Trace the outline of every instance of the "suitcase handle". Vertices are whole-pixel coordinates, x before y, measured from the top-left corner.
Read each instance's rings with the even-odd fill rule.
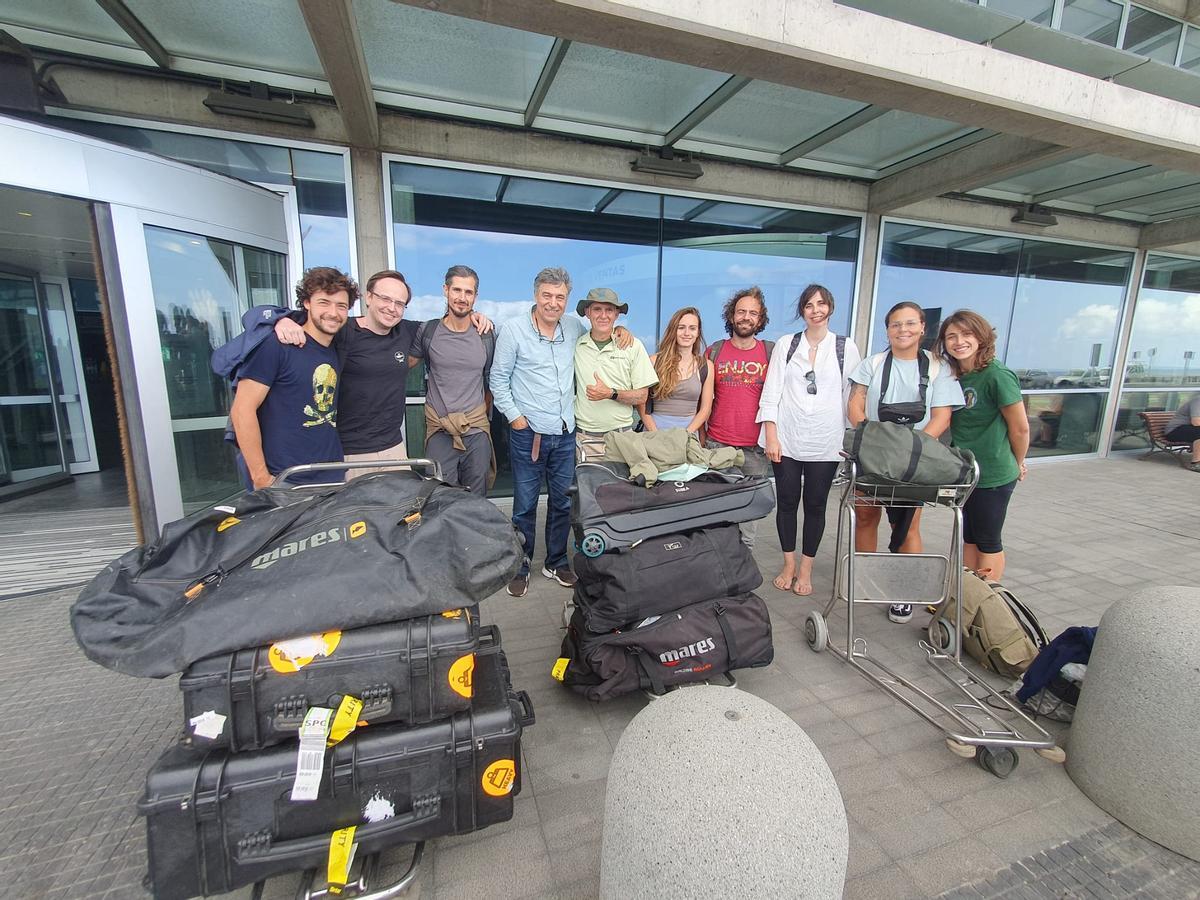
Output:
[[[489,650],[500,646],[501,642],[501,637],[499,627],[493,624],[481,628],[479,634],[478,642],[480,650]]]
[[[328,471],[343,471],[347,469],[383,468],[393,468],[399,466],[406,466],[412,469],[422,468],[435,480],[442,481],[442,470],[439,462],[428,458],[401,459],[346,462],[345,461],[322,463],[301,464],[287,468],[277,474],[269,487],[293,490],[310,490],[316,487],[344,486],[341,481],[316,485],[308,484],[289,484],[290,477],[295,474]]]
[[[522,690],[515,693],[514,698],[521,707],[521,715],[519,722],[522,728],[527,728],[535,724],[536,718],[531,699],[527,691]]]
[[[271,844],[261,848],[253,843],[235,846],[234,859],[239,862],[285,861],[295,859],[307,859],[324,852],[328,849],[330,838],[328,832]],[[378,823],[371,823],[358,826],[354,836],[357,842],[393,837],[415,825],[438,818],[441,813],[441,796],[433,796],[423,799],[414,799],[413,810]]]

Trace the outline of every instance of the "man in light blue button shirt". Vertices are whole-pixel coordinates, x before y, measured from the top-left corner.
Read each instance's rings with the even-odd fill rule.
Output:
[[[571,287],[570,275],[563,268],[546,268],[534,280],[534,305],[529,314],[505,322],[499,330],[490,377],[494,405],[509,421],[509,452],[514,482],[513,521],[526,543],[523,568],[507,587],[509,596],[525,596],[535,544],[536,510],[542,481],[548,484],[548,512],[545,532],[546,556],[542,574],[569,588],[576,579],[568,564],[566,544],[569,532],[570,502],[567,492],[573,480],[575,462],[574,349],[585,328],[576,318],[564,316]]]

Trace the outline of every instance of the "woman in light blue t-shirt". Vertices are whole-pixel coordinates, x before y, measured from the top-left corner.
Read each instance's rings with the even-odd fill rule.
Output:
[[[949,428],[952,411],[964,404],[961,388],[948,365],[920,346],[925,333],[925,312],[916,302],[903,301],[892,307],[885,317],[889,349],[865,358],[850,376],[852,384],[848,408],[849,421],[853,427],[865,420],[893,422],[921,430],[937,438]],[[895,528],[889,550],[902,553],[921,553],[923,547],[919,531],[920,509],[889,509],[889,519]],[[857,552],[876,552],[882,507],[859,505],[856,517],[855,547]],[[895,604],[888,609],[889,620],[900,623],[910,621],[912,614],[911,604]],[[927,386],[924,390],[921,385],[924,378]]]

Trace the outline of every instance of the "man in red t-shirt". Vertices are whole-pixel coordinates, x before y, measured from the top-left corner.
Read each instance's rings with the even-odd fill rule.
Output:
[[[763,293],[756,285],[735,293],[725,305],[723,315],[729,339],[715,342],[705,354],[712,361],[714,374],[714,398],[712,412],[706,424],[708,447],[735,447],[742,450],[745,457],[744,474],[769,476],[770,468],[763,449],[758,444],[761,425],[756,420],[772,344],[756,337],[768,325],[768,314]],[[742,523],[742,539],[749,547],[755,544],[757,522]]]

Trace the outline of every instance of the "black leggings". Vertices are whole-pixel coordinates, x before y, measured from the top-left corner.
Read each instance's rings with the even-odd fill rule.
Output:
[[[772,463],[776,483],[777,501],[776,525],[781,547],[784,552],[794,552],[796,547],[797,511],[803,497],[804,516],[802,542],[802,555],[815,558],[825,526],[826,501],[839,464],[835,461],[799,461],[783,456],[781,462]]]
[[[1006,484],[989,488],[976,488],[963,506],[963,542],[977,546],[978,552],[990,554],[1004,552],[1001,536],[1008,505],[1017,483],[1015,479]]]

